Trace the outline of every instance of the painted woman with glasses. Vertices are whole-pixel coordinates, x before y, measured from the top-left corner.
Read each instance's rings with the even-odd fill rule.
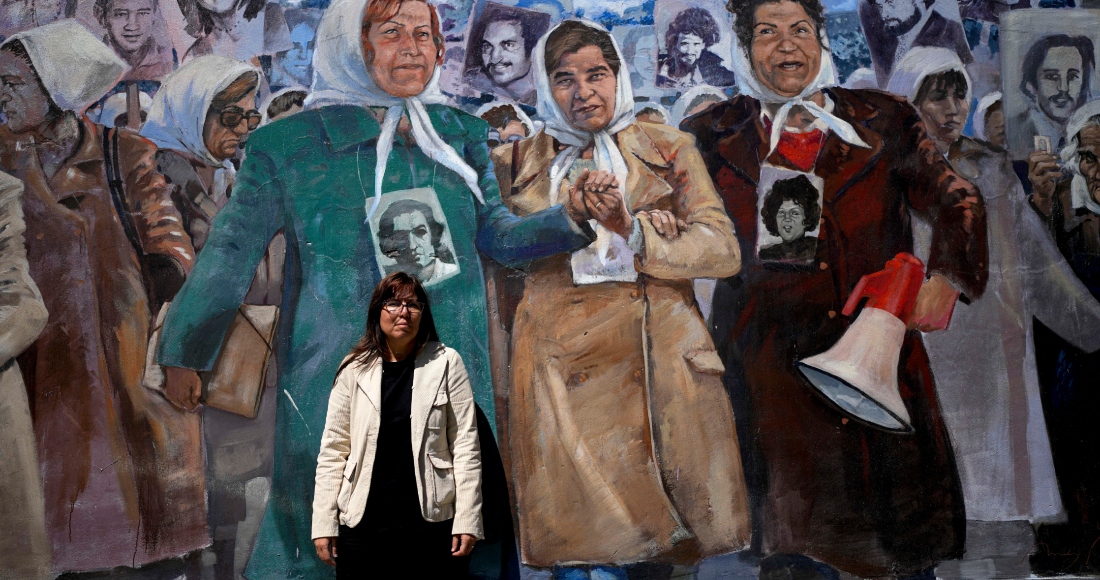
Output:
[[[167,77],[155,97],[141,134],[159,147],[156,157],[158,169],[174,187],[173,200],[184,219],[184,227],[191,236],[196,252],[204,246],[215,215],[227,203],[235,174],[232,161],[248,134],[259,126],[262,116],[255,106],[260,73],[248,64],[221,56],[205,56],[191,60]]]
[[[338,578],[363,577],[464,578],[474,543],[483,536],[481,509],[481,460],[472,387],[460,354],[438,342],[427,295],[418,278],[400,271],[386,276],[375,289],[369,304],[365,333],[342,364],[331,393],[318,461],[313,508],[314,545],[319,559],[336,568]],[[414,559],[393,556],[416,553]]]

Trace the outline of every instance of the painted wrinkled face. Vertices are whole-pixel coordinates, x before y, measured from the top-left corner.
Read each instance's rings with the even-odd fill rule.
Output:
[[[431,15],[427,2],[405,1],[400,6],[398,13],[385,22],[372,22],[368,31],[363,37],[365,55],[367,42],[373,49],[374,58],[367,65],[368,72],[378,87],[388,94],[402,99],[420,94],[430,81],[440,58],[440,54],[432,36]]]
[[[656,79],[658,51],[657,40],[655,36],[648,36],[639,39],[635,45],[634,56],[631,62],[634,71],[645,79]]]
[[[221,112],[213,111],[208,113],[204,124],[203,137],[207,149],[213,157],[219,160],[225,160],[234,156],[246,136],[250,133],[249,126],[249,120],[243,115],[247,113],[257,114],[255,107],[256,92],[253,91]],[[240,120],[236,125],[227,128],[222,121],[224,111],[235,111],[241,113]]]
[[[920,22],[921,16],[919,9],[913,0],[881,0],[879,8],[883,22],[887,31],[892,34],[902,34],[909,31]]]
[[[0,50],[0,118],[12,133],[18,134],[31,130],[45,123],[50,109],[48,96],[43,92],[30,65],[23,59],[6,50]]]
[[[1086,126],[1078,135],[1078,147],[1077,152],[1079,160],[1078,164],[1081,175],[1085,177],[1089,193],[1093,199],[1100,203],[1100,127],[1094,126]]]
[[[1037,95],[1039,108],[1050,118],[1064,123],[1077,108],[1077,103],[1082,91],[1082,59],[1079,51],[1072,47],[1054,47],[1048,51],[1038,71],[1038,87],[1033,87],[1032,92]]]
[[[586,131],[595,132],[603,129],[609,125],[614,115],[617,86],[616,76],[598,46],[590,45],[582,48],[576,52],[563,55],[557,68],[551,71],[550,76],[553,98],[567,119],[573,126]]]
[[[387,246],[394,249],[387,252],[388,256],[396,261],[400,266],[422,268],[428,266],[435,259],[435,255],[431,232],[428,222],[424,215],[419,211],[415,211],[396,216],[393,221],[394,234],[387,241]]]
[[[487,75],[498,85],[504,85],[526,76],[530,69],[531,64],[526,52],[521,23],[517,21],[497,21],[487,26],[479,48],[483,65]]]
[[[811,19],[800,4],[787,0],[762,4],[755,12],[753,39],[751,49],[751,58],[753,69],[758,79],[768,88],[781,96],[792,97],[799,95],[817,77],[821,64],[821,47],[816,28]]]
[[[676,47],[677,56],[682,66],[690,68],[695,66],[703,51],[706,47],[702,39],[698,35],[684,33],[679,35]]]
[[[801,206],[790,200],[785,200],[778,209],[776,217],[776,223],[780,238],[785,242],[791,242],[804,236],[805,232],[805,227],[804,223],[805,215],[805,211]]]
[[[123,50],[129,53],[139,50],[149,39],[153,30],[153,17],[156,7],[154,0],[114,0],[108,4],[108,10],[105,16],[106,25],[110,38]]]
[[[949,145],[958,140],[966,123],[970,110],[970,105],[965,89],[956,87],[948,89],[933,89],[924,100],[917,104],[918,111],[928,133],[932,138],[943,144]]]
[[[300,23],[290,32],[290,39],[293,47],[288,51],[283,59],[283,66],[289,73],[300,79],[308,80],[311,74],[311,65],[315,44],[315,32],[308,24]]]

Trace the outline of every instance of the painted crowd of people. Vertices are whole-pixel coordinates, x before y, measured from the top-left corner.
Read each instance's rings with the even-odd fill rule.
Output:
[[[212,563],[217,578],[320,578],[402,573],[507,578],[545,568],[557,579],[690,578],[706,560],[740,552],[762,579],[933,578],[955,562],[989,561],[997,577],[1028,577],[1033,562],[1045,571],[1098,571],[1088,556],[1100,533],[1099,428],[1091,418],[1100,338],[1100,101],[1089,101],[1092,44],[1052,39],[1023,83],[1040,104],[1027,119],[1007,119],[999,93],[978,95],[952,32],[950,47],[914,46],[894,57],[883,90],[840,87],[820,0],[728,0],[732,31],[703,9],[686,8],[667,27],[667,57],[650,72],[677,97],[663,102],[635,92],[639,72],[607,27],[581,18],[520,24],[506,8],[483,22],[473,70],[506,91],[490,103],[458,103],[440,87],[448,47],[438,12],[428,0],[334,0],[316,24],[296,15],[286,27],[293,45],[312,58],[260,64],[219,54],[220,14],[261,15],[265,2],[236,3],[217,13],[198,3],[193,21],[207,32],[179,65],[140,33],[156,4],[116,0],[95,3],[107,38],[68,18],[19,32],[0,43],[0,512],[0,578],[201,578]],[[859,281],[907,252],[927,269],[901,339],[896,383],[912,432],[890,432],[853,418],[814,392],[795,364],[832,347],[854,326],[845,308]],[[254,418],[206,405],[207,386],[244,304],[279,307]],[[1014,130],[1044,136],[1049,147],[1014,163],[1005,146]],[[1077,59],[1075,80],[1052,89],[1045,59],[1058,50]],[[158,66],[171,71],[144,95],[131,80]],[[731,71],[710,48],[735,37]],[[422,536],[432,540],[406,554],[386,555]],[[292,81],[310,69],[309,89]]]

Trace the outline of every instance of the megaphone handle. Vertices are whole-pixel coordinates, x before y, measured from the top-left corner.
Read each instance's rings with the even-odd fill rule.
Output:
[[[851,317],[860,301],[864,298],[864,294],[868,281],[869,275],[864,275],[859,281],[849,296],[847,301],[842,311],[843,316]]]

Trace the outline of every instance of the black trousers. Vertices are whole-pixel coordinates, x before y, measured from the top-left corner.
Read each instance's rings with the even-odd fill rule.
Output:
[[[365,521],[353,528],[340,525],[337,543],[337,580],[382,580],[394,578],[466,579],[469,565],[469,556],[459,558],[451,555],[452,530],[453,520],[441,522],[428,522],[422,520],[385,527],[371,526]]]

